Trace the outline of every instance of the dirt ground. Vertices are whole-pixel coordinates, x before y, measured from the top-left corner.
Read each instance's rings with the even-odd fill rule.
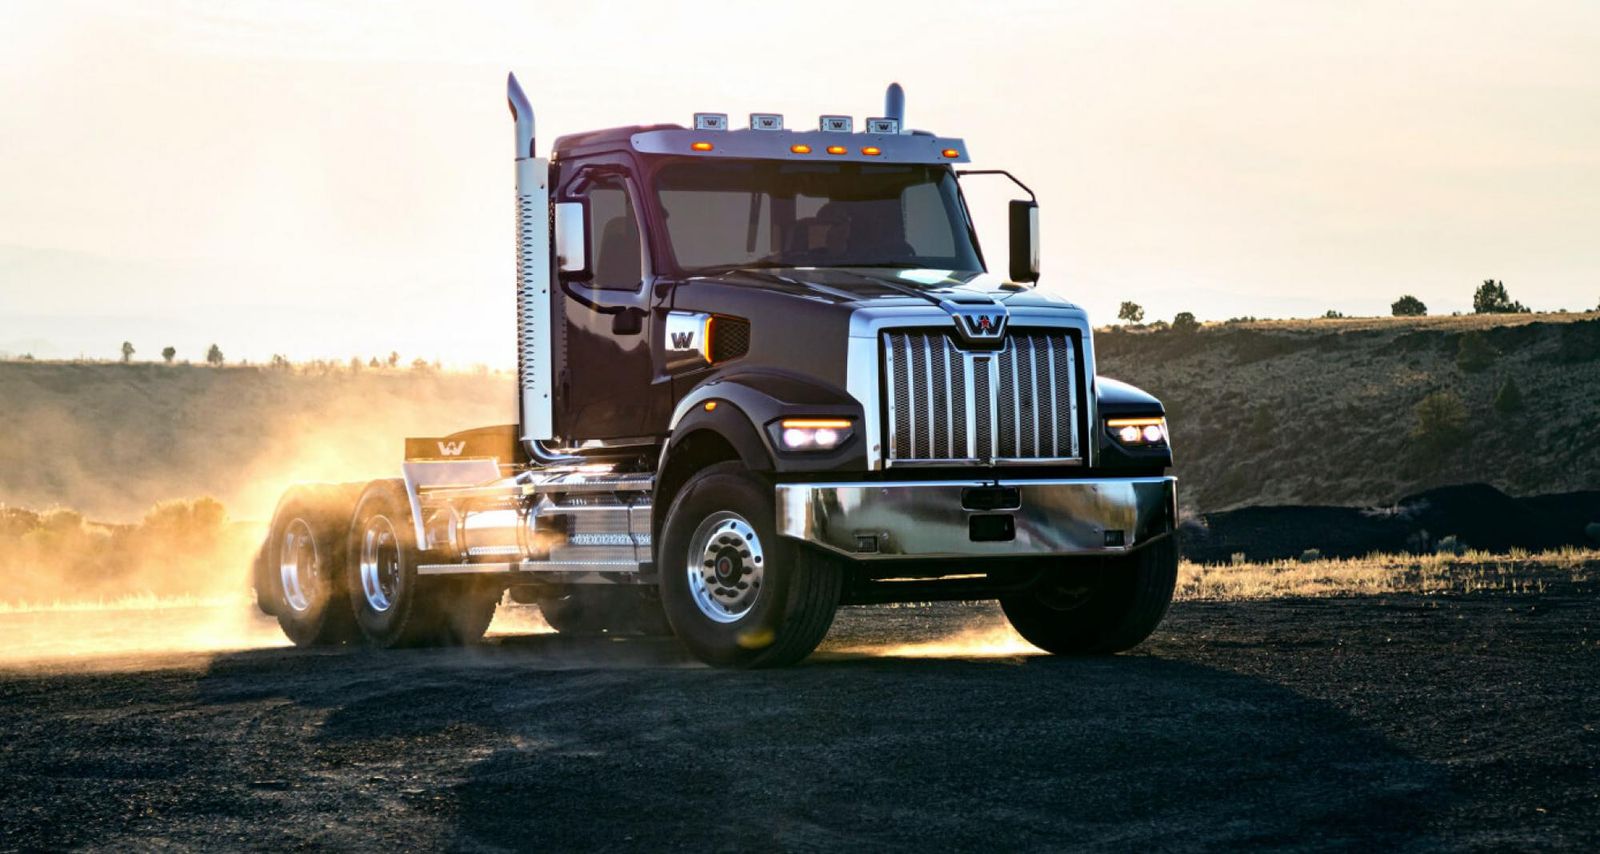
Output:
[[[307,652],[284,648],[15,660],[0,665],[0,848],[673,849],[1210,849],[1249,845],[1304,849],[1600,848],[1600,600],[1590,593],[1180,603],[1152,641],[1133,654],[1102,660],[1058,660],[1030,653],[986,604],[844,610],[823,651],[801,666],[776,672],[721,672],[691,664],[670,642],[503,635],[473,651]],[[147,621],[115,612],[94,616],[100,631],[137,633]],[[14,635],[18,615],[0,616],[0,634]]]

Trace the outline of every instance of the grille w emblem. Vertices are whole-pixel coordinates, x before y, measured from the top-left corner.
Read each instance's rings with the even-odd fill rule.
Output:
[[[1009,313],[1000,304],[980,305],[965,305],[946,303],[942,307],[951,314],[955,322],[962,341],[968,344],[977,344],[987,342],[997,343],[1003,338]]]

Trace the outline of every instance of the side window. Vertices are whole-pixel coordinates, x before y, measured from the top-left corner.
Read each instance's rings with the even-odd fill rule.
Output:
[[[947,257],[955,255],[955,236],[952,232],[952,218],[945,207],[945,201],[938,185],[930,182],[909,185],[902,193],[902,206],[905,240],[912,248],[913,254],[926,257]]]
[[[594,184],[588,191],[589,236],[592,242],[593,286],[603,289],[636,291],[642,280],[641,244],[637,218],[625,185],[620,179],[608,178]]]

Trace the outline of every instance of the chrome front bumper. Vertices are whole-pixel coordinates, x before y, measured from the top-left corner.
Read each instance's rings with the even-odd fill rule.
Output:
[[[1091,479],[781,484],[777,486],[778,533],[862,560],[923,558],[1090,555],[1125,553],[1174,530],[1176,522],[1176,480],[1173,476]],[[996,488],[1016,490],[1010,508],[972,509],[981,490],[992,498]],[[991,537],[996,524],[1015,529],[1010,539],[974,539],[975,528],[988,526]],[[973,522],[974,517],[1008,516],[1010,521],[991,519]]]

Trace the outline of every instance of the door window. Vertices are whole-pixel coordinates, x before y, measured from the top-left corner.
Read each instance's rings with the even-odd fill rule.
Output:
[[[592,285],[599,289],[637,291],[642,281],[642,249],[637,217],[625,184],[618,178],[606,178],[593,185],[588,192],[589,235],[593,243],[592,256],[593,270]]]

